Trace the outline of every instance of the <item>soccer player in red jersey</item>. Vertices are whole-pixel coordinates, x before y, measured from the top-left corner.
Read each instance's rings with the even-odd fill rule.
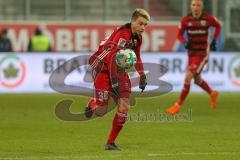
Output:
[[[207,83],[201,77],[201,72],[204,66],[208,61],[208,54],[209,50],[216,51],[216,41],[219,35],[221,27],[219,22],[212,16],[203,12],[203,0],[191,0],[191,14],[185,16],[182,20],[179,28],[178,39],[181,43],[185,45],[185,47],[188,51],[188,70],[185,77],[184,86],[178,100],[171,108],[167,109],[167,113],[174,114],[180,111],[182,105],[189,92],[192,78],[194,82],[209,94],[211,99],[211,107],[216,109],[217,104],[217,100],[218,92],[211,89]],[[211,43],[209,49],[208,43],[209,27],[215,27],[214,37]],[[185,31],[188,37],[187,41],[183,36]]]
[[[87,118],[91,118],[95,116],[102,116],[107,113],[109,100],[111,95],[115,101],[117,105],[117,110],[114,118],[112,124],[112,128],[109,135],[105,148],[107,150],[116,150],[120,149],[115,145],[115,140],[117,137],[127,119],[127,113],[129,109],[131,86],[130,80],[127,73],[125,70],[121,70],[116,64],[115,58],[116,54],[120,49],[124,49],[128,48],[133,49],[136,54],[137,62],[135,68],[138,72],[140,76],[139,87],[143,91],[147,84],[146,77],[140,55],[140,49],[142,42],[142,35],[141,35],[144,31],[150,20],[150,16],[145,10],[141,9],[136,9],[133,13],[131,18],[131,22],[124,25],[116,29],[105,41],[101,42],[99,48],[90,58],[89,63],[92,68],[92,75],[94,82],[94,97],[91,97],[87,107],[85,109],[85,115]]]

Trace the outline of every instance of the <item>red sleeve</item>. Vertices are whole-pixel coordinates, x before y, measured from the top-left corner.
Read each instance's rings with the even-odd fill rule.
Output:
[[[217,39],[220,33],[221,27],[221,26],[218,20],[213,16],[209,16],[209,20],[211,24],[211,27],[212,25],[215,29],[214,36],[214,40],[218,40]]]
[[[180,23],[178,32],[178,36],[177,37],[179,41],[183,44],[187,43],[186,42],[186,40],[183,36],[186,29],[185,20],[186,22],[185,18],[183,18]]]
[[[108,64],[108,69],[110,74],[110,78],[117,78],[117,65],[115,59],[116,53],[115,55],[116,51],[114,54],[109,53],[111,54],[110,60],[111,59],[109,66]]]
[[[120,48],[124,47],[124,46],[130,38],[129,33],[123,30],[118,32],[117,32],[115,36],[113,37],[112,41],[108,41],[111,43],[115,44],[114,47],[110,51],[109,55],[110,55],[109,59],[109,63],[108,68],[110,73],[110,77],[115,78],[117,77],[117,65],[115,59],[116,54],[120,49]]]
[[[144,69],[141,58],[140,54],[140,50],[142,42],[142,38],[140,35],[140,44],[138,45],[136,50],[135,51],[137,59],[137,64],[136,62],[135,68],[139,74],[140,76],[144,74]]]

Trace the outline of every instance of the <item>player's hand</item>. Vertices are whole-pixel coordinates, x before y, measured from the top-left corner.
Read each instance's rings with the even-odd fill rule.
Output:
[[[111,81],[111,86],[114,94],[117,96],[119,95],[119,87],[117,78],[112,78]]]
[[[142,91],[143,92],[144,91],[147,84],[147,82],[146,75],[144,74],[140,76],[139,87]]]
[[[185,43],[185,49],[189,50],[190,48],[191,50],[191,45],[190,41],[189,41]]]
[[[212,51],[216,51],[216,42],[217,41],[213,40],[210,45],[210,50]]]

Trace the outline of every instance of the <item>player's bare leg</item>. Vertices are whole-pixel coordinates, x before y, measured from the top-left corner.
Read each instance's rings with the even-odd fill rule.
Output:
[[[129,102],[130,102],[128,98],[120,98],[118,103],[118,107],[117,111],[113,120],[111,132],[110,132],[108,140],[105,146],[105,149],[108,150],[121,150],[116,146],[115,142],[115,138],[116,139],[118,135],[121,130],[127,119],[127,113],[129,109]]]
[[[196,74],[194,77],[194,82],[209,94],[211,99],[211,106],[214,110],[217,106],[217,98],[219,93],[217,92],[219,91],[212,90],[207,83],[208,82],[206,82],[202,79],[200,74]]]
[[[166,112],[173,115],[179,112],[181,107],[189,92],[190,88],[191,80],[193,79],[194,75],[190,70],[188,70],[185,77],[184,86],[181,93],[179,98],[177,102],[171,107],[169,109],[168,108]]]

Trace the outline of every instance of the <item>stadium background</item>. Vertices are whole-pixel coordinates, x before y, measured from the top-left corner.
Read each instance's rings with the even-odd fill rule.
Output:
[[[143,40],[142,50],[143,54],[151,55],[152,59],[157,58],[158,60],[153,62],[167,65],[169,71],[166,76],[165,80],[173,84],[173,91],[180,91],[184,76],[180,76],[184,73],[186,65],[186,54],[184,54],[184,46],[179,44],[176,38],[180,18],[189,12],[189,1],[185,0],[122,0],[124,1],[96,0],[89,1],[85,0],[53,0],[49,2],[45,0],[41,1],[33,0],[20,0],[18,1],[11,0],[7,1],[1,1],[0,17],[1,21],[0,25],[0,29],[8,29],[8,36],[12,43],[13,50],[16,54],[15,61],[8,55],[1,54],[1,84],[0,92],[25,92],[44,93],[52,91],[48,84],[48,78],[50,74],[45,72],[47,67],[53,65],[55,68],[75,55],[90,54],[96,50],[100,41],[110,34],[114,28],[129,21],[129,16],[136,7],[144,8],[149,11],[152,21],[143,36]],[[205,2],[205,11],[214,15],[222,22],[222,31],[218,40],[218,52],[211,53],[210,62],[204,73],[204,77],[210,82],[211,86],[222,91],[240,91],[239,65],[238,67],[239,60],[237,51],[240,49],[239,39],[240,37],[238,24],[239,12],[238,6],[240,2],[233,0],[226,1],[220,0],[210,0]],[[37,27],[41,28],[43,32],[50,40],[52,47],[52,53],[31,53],[32,56],[26,55],[28,44]],[[8,71],[10,64],[14,64],[12,68],[19,72],[11,77],[7,76],[4,70]],[[74,84],[80,79],[76,76],[72,78]],[[197,87],[193,87],[192,91],[201,91]],[[151,60],[144,58],[144,62],[151,62]],[[49,64],[48,58],[52,59],[52,64]],[[226,52],[233,52],[230,54],[225,57]],[[173,76],[179,77],[175,82]],[[60,51],[61,55],[56,56]],[[38,76],[34,75],[37,71]],[[172,54],[174,51],[176,56]]]
[[[240,133],[239,122],[240,62],[239,52],[240,48],[240,23],[239,19],[240,13],[240,4],[238,0],[205,0],[205,11],[210,13],[217,17],[222,23],[222,31],[218,43],[218,52],[211,52],[209,63],[203,72],[203,76],[213,88],[221,91],[219,107],[215,112],[210,109],[207,95],[194,85],[191,90],[198,93],[191,93],[186,101],[182,116],[187,115],[188,119],[159,119],[159,112],[163,114],[166,108],[171,106],[177,98],[178,94],[182,87],[187,60],[184,48],[176,40],[177,29],[180,19],[189,12],[189,0],[64,0],[0,0],[0,29],[8,28],[8,35],[13,45],[14,53],[0,53],[0,135],[1,139],[0,146],[0,159],[132,159],[226,159],[237,159],[240,155],[239,137]],[[137,104],[130,113],[130,119],[119,140],[120,146],[123,146],[124,151],[120,153],[104,153],[102,147],[107,136],[113,114],[112,112],[103,118],[85,123],[77,122],[67,122],[59,120],[54,113],[55,104],[64,99],[72,98],[75,102],[72,107],[72,111],[81,112],[87,102],[88,97],[76,95],[66,95],[57,93],[49,87],[49,77],[54,69],[68,60],[76,56],[90,54],[97,48],[100,41],[111,32],[114,27],[129,21],[132,11],[138,7],[148,10],[152,20],[144,35],[143,54],[143,62],[152,62],[165,65],[169,69],[162,79],[173,84],[173,92],[160,97],[147,100],[138,98]],[[33,35],[36,27],[40,27],[45,35],[49,37],[53,46],[53,52],[47,53],[27,53],[27,46],[30,39]],[[68,77],[66,83],[73,85],[78,85],[83,74],[77,70]]]
[[[180,18],[189,12],[189,0],[124,0],[120,1],[102,0],[94,0],[90,1],[86,0],[54,0],[50,1],[44,0],[40,1],[36,0],[17,0],[19,1],[10,0],[6,1],[2,0],[0,2],[1,6],[0,11],[1,28],[4,27],[5,23],[11,23],[6,27],[15,31],[10,31],[9,35],[15,45],[14,46],[14,51],[20,51],[26,49],[26,43],[21,41],[27,41],[29,34],[31,35],[36,25],[42,25],[43,29],[47,30],[44,32],[51,32],[50,37],[55,45],[56,38],[53,32],[54,32],[58,29],[66,29],[66,32],[72,32],[76,30],[76,28],[84,29],[89,28],[86,34],[93,34],[91,39],[95,38],[99,33],[98,32],[106,29],[110,29],[112,25],[120,24],[118,22],[125,22],[129,20],[129,16],[135,7],[140,7],[149,11],[152,19],[151,24],[173,26],[177,25]],[[205,4],[205,11],[215,16],[222,21],[223,27],[222,39],[225,43],[221,43],[220,48],[223,51],[236,51],[240,49],[239,38],[240,38],[239,21],[239,1],[235,0],[207,0]],[[56,48],[56,51],[73,51],[77,50],[78,51],[94,49],[97,47],[71,48],[72,47],[64,49]],[[145,50],[156,51],[175,51],[178,49],[171,46],[155,49],[147,47]],[[164,42],[167,43],[172,40],[165,38],[169,36],[168,32],[163,38]],[[96,29],[97,34],[91,32],[93,28]],[[72,37],[76,37],[76,33],[70,33]],[[18,36],[19,32],[26,32],[28,33],[21,33],[22,36]],[[173,35],[176,31],[173,28]],[[19,40],[20,37],[25,40]],[[63,25],[68,24],[67,27]]]

